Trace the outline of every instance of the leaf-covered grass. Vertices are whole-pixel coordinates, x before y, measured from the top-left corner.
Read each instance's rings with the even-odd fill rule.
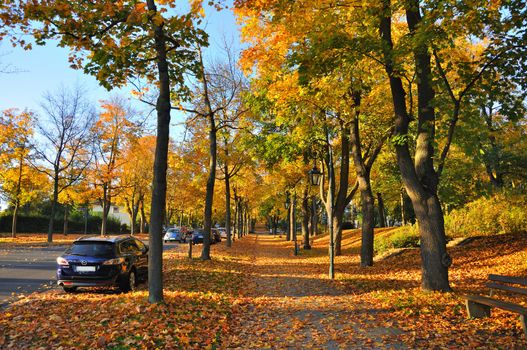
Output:
[[[229,330],[228,321],[232,311],[232,306],[240,288],[242,277],[235,267],[231,257],[222,255],[223,248],[219,246],[213,250],[216,260],[204,262],[196,259],[190,261],[181,253],[166,253],[164,271],[164,303],[156,305],[149,305],[146,285],[142,284],[137,292],[123,294],[107,289],[86,289],[74,294],[67,294],[58,290],[35,294],[25,297],[0,313],[0,348],[15,349],[93,349],[97,348],[114,349],[200,349],[221,347],[221,338]]]
[[[42,247],[51,245],[47,241],[47,234],[23,233],[17,234],[15,238],[12,238],[10,233],[0,233],[0,249],[21,248]],[[69,244],[80,237],[84,237],[85,235],[79,234],[70,234],[66,235],[55,233],[53,236],[52,246],[61,246]],[[148,234],[141,234],[135,236],[141,239],[148,239]],[[98,236],[98,234],[88,234],[87,236]]]

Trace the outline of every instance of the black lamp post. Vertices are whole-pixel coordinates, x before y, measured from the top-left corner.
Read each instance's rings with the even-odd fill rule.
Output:
[[[319,186],[322,175],[322,174],[318,168],[317,169],[316,162],[313,167],[308,173],[311,185],[315,186]]]
[[[291,201],[289,191],[286,191],[286,197],[284,205],[287,211],[287,224],[286,241],[289,241],[291,237],[291,232],[290,215],[290,211]]]
[[[296,215],[296,193],[293,194],[293,195],[291,211],[291,217],[292,225],[291,223],[292,231],[292,238],[294,241],[294,256],[298,255],[299,251],[299,249],[297,239]]]

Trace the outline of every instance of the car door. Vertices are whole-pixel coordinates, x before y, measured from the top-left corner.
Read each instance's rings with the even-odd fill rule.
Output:
[[[127,271],[130,271],[131,267],[135,264],[135,260],[136,260],[134,252],[134,245],[132,241],[128,239],[123,241],[119,244],[119,249],[121,256],[125,259],[127,268]]]
[[[136,248],[136,267],[140,275],[146,278],[148,275],[148,247],[141,241],[137,239],[133,239],[135,250]]]

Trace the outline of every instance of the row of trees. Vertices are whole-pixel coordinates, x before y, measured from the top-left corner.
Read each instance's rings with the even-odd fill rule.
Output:
[[[49,198],[51,205],[47,241],[52,242],[57,206],[60,202],[64,209],[64,220],[66,226],[69,210],[74,207],[88,208],[97,203],[103,208],[101,234],[106,234],[106,224],[111,204],[120,204],[127,208],[132,223],[131,234],[138,232],[135,226],[138,213],[142,212],[142,221],[146,223],[145,210],[145,200],[149,195],[154,137],[142,132],[128,101],[118,97],[102,102],[101,111],[97,113],[94,106],[84,98],[84,92],[79,88],[69,90],[62,88],[56,92],[47,94],[42,104],[43,114],[39,115],[26,111],[6,110],[1,115],[0,147],[2,147],[1,172],[2,194],[13,210],[12,236],[16,235],[17,215],[20,207]]]
[[[525,179],[525,74],[524,63],[526,7],[518,1],[493,2],[475,1],[468,5],[452,1],[389,1],[368,2],[316,1],[290,2],[270,1],[236,1],[236,11],[243,26],[242,36],[249,45],[241,60],[244,67],[252,76],[252,105],[255,125],[261,131],[257,136],[258,152],[267,163],[281,168],[283,194],[287,188],[301,194],[304,202],[307,197],[307,171],[313,158],[321,160],[324,177],[319,193],[335,231],[336,255],[341,253],[340,244],[343,212],[358,191],[362,210],[362,240],[361,265],[366,266],[373,264],[374,187],[394,199],[402,185],[410,201],[419,226],[422,262],[422,287],[426,290],[450,291],[448,268],[452,262],[447,252],[443,215],[445,208],[459,206],[493,188],[516,187]]]

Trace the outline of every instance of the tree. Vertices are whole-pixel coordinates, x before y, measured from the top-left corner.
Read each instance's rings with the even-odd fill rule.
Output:
[[[205,67],[203,56],[200,48],[199,72],[196,77],[200,83],[195,87],[193,96],[192,107],[179,107],[183,110],[207,121],[209,148],[209,172],[207,181],[204,214],[204,237],[201,260],[210,260],[210,240],[212,224],[213,204],[217,165],[217,137],[218,131],[224,128],[232,127],[239,115],[239,98],[243,83],[243,77],[237,69],[234,60],[229,54],[227,62],[213,65],[209,68]]]
[[[107,0],[87,3],[83,1],[21,1],[20,6],[25,16],[21,23],[22,28],[31,33],[40,45],[51,39],[58,40],[60,46],[71,47],[69,58],[73,68],[82,69],[87,73],[96,77],[101,84],[108,89],[125,85],[130,79],[141,78],[157,86],[158,92],[156,105],[157,117],[157,132],[152,193],[151,218],[149,241],[149,302],[156,303],[163,301],[162,286],[162,229],[166,198],[166,173],[168,152],[171,96],[184,96],[186,91],[183,73],[192,68],[196,61],[195,53],[190,49],[192,44],[197,42],[202,46],[206,45],[207,37],[203,31],[196,29],[195,22],[199,16],[201,7],[199,2],[193,0],[190,12],[176,14],[168,9],[176,6],[176,1],[164,1],[157,3],[153,0],[143,2],[130,1],[115,2]],[[28,23],[39,23],[32,27],[27,27]]]
[[[125,206],[130,218],[131,225],[130,232],[133,235],[138,233],[137,220],[140,210],[141,205],[145,202],[148,197],[152,178],[151,170],[153,165],[155,146],[155,136],[144,136],[140,138],[131,140],[125,147],[123,157],[123,163],[120,181],[120,191],[117,195],[117,200]]]
[[[231,217],[231,184],[232,178],[236,176],[243,167],[248,161],[248,160],[244,153],[238,149],[236,144],[239,140],[238,134],[231,132],[230,128],[225,128],[221,133],[222,143],[221,147],[222,153],[219,157],[220,170],[223,175],[221,176],[217,176],[217,179],[224,180],[225,193],[225,227],[227,235],[227,240],[226,244],[228,248],[232,246]]]
[[[126,160],[123,156],[124,149],[136,139],[137,126],[133,121],[133,112],[125,100],[116,97],[111,100],[102,102],[103,111],[100,113],[99,118],[95,123],[92,130],[94,137],[94,159],[90,171],[92,180],[94,184],[99,190],[99,200],[103,210],[102,214],[101,235],[106,235],[106,227],[108,214],[114,197],[118,196],[122,184],[120,180],[123,171],[123,167]]]
[[[90,155],[87,151],[91,141],[89,135],[94,119],[94,111],[90,103],[85,100],[83,90],[77,87],[69,91],[63,87],[53,93],[49,92],[45,95],[42,107],[45,113],[44,117],[40,118],[37,127],[38,134],[43,140],[36,149],[35,153],[41,164],[35,164],[37,168],[49,177],[53,186],[51,202],[51,210],[47,235],[49,244],[53,241],[54,220],[60,193],[77,182],[90,162]]]
[[[32,148],[32,140],[34,124],[34,115],[28,111],[20,112],[14,109],[4,110],[0,117],[0,178],[2,185],[1,190],[10,204],[13,208],[13,214],[11,234],[14,239],[17,233],[17,221],[19,208],[37,197],[40,191],[42,193],[47,186],[45,179],[30,166],[29,159]]]

